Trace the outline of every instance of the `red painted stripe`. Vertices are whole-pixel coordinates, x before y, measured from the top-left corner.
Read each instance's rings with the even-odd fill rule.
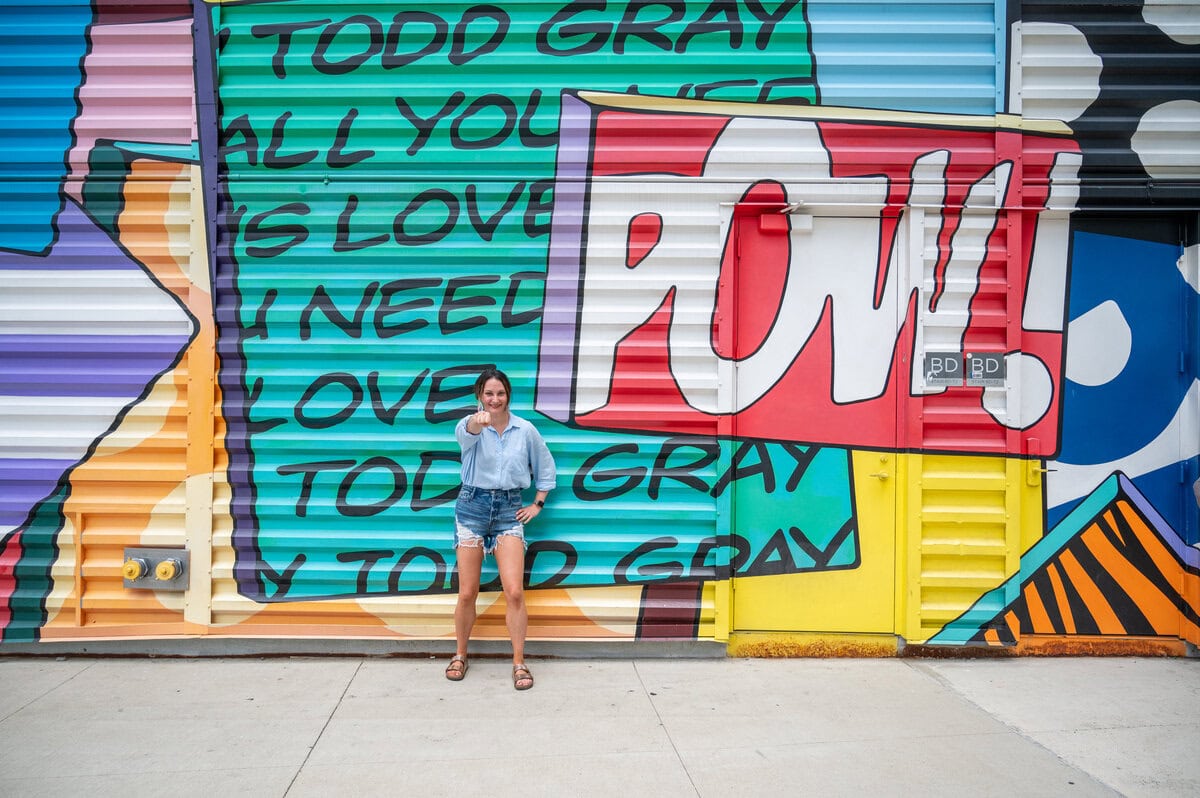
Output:
[[[0,632],[7,628],[12,619],[11,600],[16,588],[15,568],[23,552],[23,548],[21,544],[21,531],[17,530],[0,545]]]

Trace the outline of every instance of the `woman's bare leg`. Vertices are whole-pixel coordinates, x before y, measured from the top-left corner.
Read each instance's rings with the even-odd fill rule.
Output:
[[[524,646],[528,623],[527,608],[525,602],[523,582],[525,566],[525,549],[522,541],[512,536],[500,536],[494,553],[506,601],[506,622],[512,644],[514,664],[524,663]]]
[[[484,555],[482,547],[457,546],[456,551],[458,578],[458,595],[455,613],[456,655],[466,658],[469,640],[476,618],[476,602],[480,586],[481,568]]]

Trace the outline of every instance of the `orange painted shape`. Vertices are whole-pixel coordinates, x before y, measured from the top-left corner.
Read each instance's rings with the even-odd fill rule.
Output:
[[[1110,529],[1121,539],[1122,543],[1126,543],[1124,536],[1120,528],[1116,522],[1116,519],[1111,508],[1109,508],[1104,512],[1103,517],[1106,525]]]
[[[1086,530],[1082,539],[1097,560],[1133,599],[1156,633],[1167,635],[1177,635],[1181,619],[1179,611],[1169,596],[1164,595],[1159,588],[1120,553],[1097,526],[1093,525]]]
[[[525,595],[528,614],[528,637],[535,638],[585,637],[590,638],[620,638],[630,636],[600,624],[585,614],[572,598],[566,589],[527,591]],[[476,636],[488,638],[508,638],[506,616],[507,603],[502,592],[490,606],[478,613],[475,632]],[[634,608],[629,606],[630,615],[625,622],[631,626],[636,623]]]
[[[1180,594],[1195,613],[1200,614],[1200,604],[1197,600],[1197,593],[1193,590],[1191,596],[1183,589],[1182,568],[1173,552],[1169,551],[1158,536],[1153,532],[1136,511],[1128,502],[1122,501],[1117,503],[1122,515],[1130,526],[1159,571],[1180,590]]]
[[[1021,632],[1020,620],[1013,611],[1008,611],[1004,617],[1006,623],[1013,637],[1019,639]]]
[[[253,604],[249,610],[253,613],[230,623],[214,624],[211,633],[222,635],[269,635],[274,634],[308,636],[393,636],[383,618],[367,612],[356,601],[332,600],[321,602],[287,602],[272,604]],[[214,616],[232,616],[238,613],[214,609]]]
[[[172,231],[167,225],[171,215],[172,193],[187,192],[189,165],[148,159],[136,159],[131,165],[131,173],[123,188],[124,208],[118,219],[120,244],[155,276],[163,287],[170,291],[182,302],[186,302],[190,281],[171,249]]]
[[[1075,624],[1066,595],[1066,591],[1057,568],[1052,562],[1047,567],[1047,573],[1051,581],[1055,596],[1056,605],[1059,609],[1063,619],[1064,629],[1068,634],[1074,634],[1076,630]]]
[[[1075,557],[1070,551],[1064,551],[1060,557],[1060,562],[1091,613],[1101,634],[1126,634],[1126,630],[1099,589]]]
[[[1051,634],[1056,631],[1046,609],[1039,592],[1034,584],[1029,584],[1023,592],[1025,597],[1033,634]]]
[[[1182,657],[1187,655],[1187,648],[1183,641],[1168,638],[1150,637],[1056,636],[1025,636],[1019,641],[1016,653],[1020,656],[1137,656]]]

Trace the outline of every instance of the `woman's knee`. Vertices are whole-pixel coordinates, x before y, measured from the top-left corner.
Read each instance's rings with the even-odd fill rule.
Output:
[[[520,608],[524,606],[525,600],[525,595],[523,586],[518,584],[514,586],[506,586],[503,591],[507,605],[514,608]]]

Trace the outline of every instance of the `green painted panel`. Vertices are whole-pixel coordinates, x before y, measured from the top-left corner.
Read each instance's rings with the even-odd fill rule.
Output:
[[[775,447],[757,467],[739,461],[735,443],[718,443],[715,425],[684,438],[573,429],[533,413],[543,309],[545,282],[561,93],[594,90],[738,101],[812,103],[816,97],[804,12],[800,3],[530,3],[356,5],[277,3],[223,6],[214,11],[221,107],[221,236],[218,283],[224,389],[229,401],[231,451],[238,583],[243,594],[265,601],[452,590],[452,498],[459,479],[453,424],[473,408],[468,387],[482,366],[495,363],[513,378],[515,411],[534,420],[557,458],[560,480],[546,511],[529,529],[531,586],[646,583],[720,577],[731,559],[740,569],[803,570],[818,566],[799,546],[784,562],[771,505],[790,518],[798,506],[813,539],[828,543],[850,514],[845,453],[828,449],[794,485],[795,456]],[[734,482],[749,507],[746,529],[730,530],[727,509]],[[852,545],[829,554],[845,566],[857,557]]]

